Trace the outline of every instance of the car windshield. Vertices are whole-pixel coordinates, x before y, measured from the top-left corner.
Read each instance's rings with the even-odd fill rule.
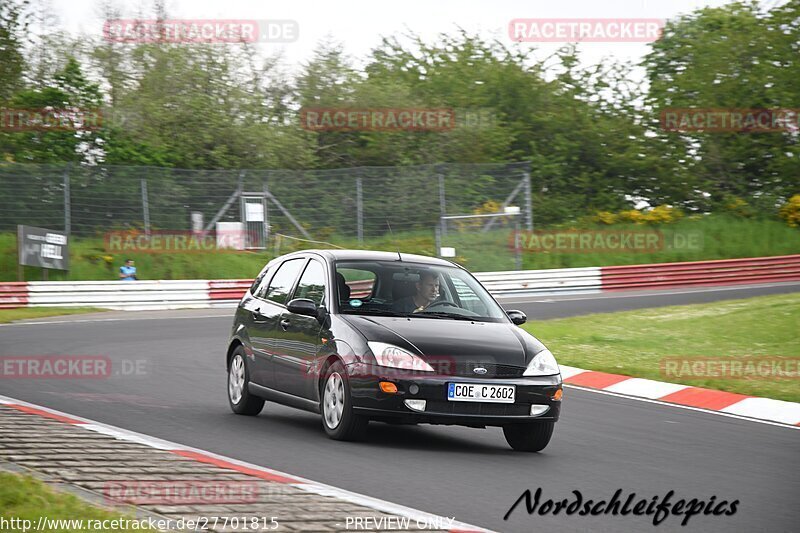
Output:
[[[508,320],[504,312],[481,285],[465,270],[452,266],[436,265],[404,261],[350,261],[336,262],[336,281],[340,313],[346,314],[390,316],[397,316],[425,319],[465,320],[497,322]]]

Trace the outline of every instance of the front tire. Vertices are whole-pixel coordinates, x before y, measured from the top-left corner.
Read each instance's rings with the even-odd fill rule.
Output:
[[[351,393],[347,376],[343,365],[338,361],[327,369],[323,382],[320,409],[322,416],[323,427],[330,438],[343,441],[358,440],[364,437],[368,423],[368,419],[353,412]]]
[[[249,393],[248,387],[249,381],[249,373],[245,361],[245,352],[243,346],[238,346],[234,351],[228,370],[228,396],[229,404],[233,412],[240,415],[254,416],[259,414],[263,408],[265,401]]]
[[[509,445],[516,451],[535,452],[541,451],[548,445],[553,433],[555,422],[548,421],[546,422],[541,422],[522,424],[512,424],[503,426],[503,433]]]

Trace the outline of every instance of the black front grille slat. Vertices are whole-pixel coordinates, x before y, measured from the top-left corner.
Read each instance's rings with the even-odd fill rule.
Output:
[[[529,413],[530,406],[523,404],[505,404],[473,402],[456,402],[433,400],[435,401],[428,400],[426,408],[426,412],[434,414],[439,413],[443,414],[464,415],[503,416],[527,416]]]
[[[526,368],[516,366],[490,363],[457,361],[432,365],[437,374],[441,375],[471,377],[502,378],[521,377]],[[473,372],[476,367],[484,368],[486,372],[481,374]]]

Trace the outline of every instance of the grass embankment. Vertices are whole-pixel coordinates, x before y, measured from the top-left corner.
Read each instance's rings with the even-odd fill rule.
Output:
[[[101,530],[105,532],[144,531],[149,530],[136,528],[122,529],[113,526],[123,525],[124,521],[113,524],[115,519],[131,519],[132,517],[118,514],[89,504],[71,494],[54,491],[43,483],[31,477],[4,472],[0,472],[0,514],[10,526],[9,531],[23,531],[23,525],[31,531],[38,526],[40,516],[50,520],[42,524],[43,531],[56,533],[81,532],[92,530]],[[77,523],[63,522],[71,520],[83,520],[83,528]],[[104,526],[99,528],[91,527],[91,523]],[[15,522],[10,521],[17,518]]]
[[[702,387],[796,402],[800,400],[800,380],[797,376],[778,378],[685,378],[663,373],[660,364],[662,358],[732,358],[742,360],[749,356],[800,358],[800,293],[710,303],[591,315],[571,318],[536,321],[522,326],[548,346],[561,364],[587,369]]]
[[[687,219],[661,226],[648,226],[628,224],[582,226],[578,228],[563,226],[554,229],[662,231],[670,238],[663,249],[650,252],[523,252],[521,266],[525,269],[560,268],[737,258],[800,253],[800,230],[792,228],[777,220],[758,220],[719,216],[711,216],[700,219]],[[132,251],[105,251],[102,237],[73,239],[70,249],[70,272],[49,272],[50,280],[117,280],[119,268],[127,257],[135,260],[140,279],[217,279],[254,277],[265,263],[277,253],[286,253],[297,249],[322,246],[283,239],[277,244],[271,240],[268,250],[261,252],[200,252],[144,253]],[[484,234],[476,227],[459,232],[452,228],[442,240],[442,246],[455,247],[458,261],[472,271],[516,270],[515,255],[510,247],[510,230],[492,230]],[[433,232],[396,232],[394,236],[366,237],[361,245],[354,238],[333,236],[322,239],[342,247],[384,250],[433,255],[435,251]],[[15,234],[0,234],[0,281],[15,281],[17,276]],[[700,235],[690,244],[675,246],[673,235]],[[41,269],[25,267],[25,280],[42,280]]]
[[[103,309],[91,308],[18,308],[14,309],[0,309],[0,323],[7,323],[19,320],[55,316],[80,314],[105,311]]]

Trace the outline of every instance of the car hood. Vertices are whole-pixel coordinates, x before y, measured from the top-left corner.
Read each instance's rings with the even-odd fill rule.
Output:
[[[395,345],[422,355],[427,359],[438,357],[445,358],[451,357],[471,361],[518,366],[525,366],[528,360],[544,347],[534,338],[510,323],[473,322],[457,320],[347,315],[343,317],[369,341],[377,341]]]

